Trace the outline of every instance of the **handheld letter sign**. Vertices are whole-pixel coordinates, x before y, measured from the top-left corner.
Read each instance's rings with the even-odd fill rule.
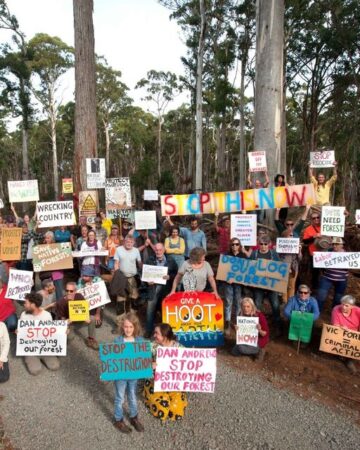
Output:
[[[360,332],[345,329],[331,325],[323,324],[320,346],[321,351],[349,358],[354,359],[360,360]]]
[[[238,238],[243,246],[251,246],[256,245],[257,235],[257,216],[254,214],[231,214],[231,238]]]
[[[73,180],[70,178],[66,178],[62,179],[62,190],[63,194],[72,194],[73,192]]]
[[[89,189],[98,189],[105,188],[105,179],[106,175],[105,162],[105,158],[86,158],[87,187]]]
[[[58,270],[73,268],[73,260],[71,252],[71,245],[68,241],[64,243],[50,244],[44,244],[38,245],[33,247],[33,266],[35,272]]]
[[[79,322],[88,321],[90,317],[89,314],[89,304],[87,300],[74,300],[68,302],[69,314],[69,318],[71,322]]]
[[[156,229],[156,211],[135,211],[135,229],[137,230],[152,229]]]
[[[309,343],[311,339],[314,318],[313,313],[309,313],[297,311],[292,311],[291,316],[289,332],[288,338],[289,340],[300,341],[305,343]]]
[[[345,207],[322,206],[321,223],[321,235],[325,236],[340,237],[344,237],[345,229]]]
[[[74,213],[73,205],[73,201],[58,201],[56,202],[42,202],[37,203],[37,216],[39,223],[39,228],[55,227],[62,226],[72,226],[76,221]]]
[[[181,344],[188,347],[196,345],[206,347],[223,345],[224,339],[224,328],[223,303],[221,299],[216,298],[213,293],[201,292],[192,291],[194,292],[177,292],[165,298],[162,303],[162,320],[170,325],[177,336]]]
[[[115,342],[107,344],[105,343],[100,344],[99,353],[101,364],[101,373],[100,377],[101,381],[129,380],[147,378],[152,378],[153,374],[152,369],[152,362],[151,345],[149,341],[123,342]]]
[[[158,195],[159,195],[157,190],[144,190],[144,200],[147,201],[158,201]]]
[[[0,235],[1,239],[0,246],[0,260],[5,261],[18,261],[21,257],[21,248],[22,228],[8,228],[2,227],[0,230]]]
[[[38,180],[22,180],[18,181],[8,181],[8,185],[9,199],[10,203],[38,201],[39,199]]]
[[[267,171],[266,155],[266,151],[256,151],[252,152],[248,152],[249,167],[249,171],[252,172],[256,172]]]
[[[203,349],[193,348],[189,349],[174,347],[158,347],[157,352],[154,391],[157,392],[169,391],[176,392],[193,392],[214,393],[216,374],[216,349]]]
[[[300,244],[300,238],[284,238],[278,237],[276,241],[276,251],[277,253],[286,254],[299,254]]]
[[[258,331],[257,327],[259,323],[259,317],[255,317],[237,316],[237,324],[236,343],[239,345],[247,345],[257,347],[258,341]]]
[[[97,191],[91,190],[86,191],[79,191],[79,217],[84,216],[88,218],[87,221],[90,223],[96,215],[98,206],[98,195]]]
[[[360,269],[360,252],[314,252],[313,259],[313,266],[316,268],[331,268],[354,269]]]
[[[163,277],[168,275],[168,267],[160,266],[148,265],[144,264],[142,270],[142,274],[141,281],[158,284],[166,285],[167,280]]]
[[[77,292],[85,298],[89,304],[89,310],[95,309],[111,302],[106,286],[104,281],[100,280],[102,281],[92,283],[87,285],[83,288],[77,290]]]
[[[334,167],[335,155],[335,154],[334,150],[324,150],[326,151],[322,151],[310,152],[310,167],[315,168],[327,168]]]
[[[6,297],[11,299],[25,301],[25,294],[29,293],[33,285],[33,272],[31,271],[18,270],[14,269],[9,269],[9,278],[7,288]]]
[[[106,179],[105,184],[105,193],[106,215],[110,218],[114,218],[119,217],[119,210],[131,208],[131,196],[130,179],[126,177],[121,178],[116,178]]]

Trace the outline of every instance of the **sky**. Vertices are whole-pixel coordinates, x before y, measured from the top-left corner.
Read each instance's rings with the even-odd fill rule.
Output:
[[[186,48],[181,39],[181,31],[175,21],[168,19],[171,11],[162,6],[155,0],[94,0],[94,12],[93,16],[95,35],[95,53],[105,56],[111,67],[122,72],[122,80],[131,89],[130,96],[134,99],[136,104],[152,111],[151,105],[141,101],[142,92],[134,89],[135,84],[151,69],[175,72],[178,76],[184,72],[180,59],[186,52]],[[70,45],[74,45],[73,21],[72,0],[7,0],[9,11],[17,17],[20,28],[25,34],[27,39],[31,39],[35,34],[41,32],[60,37],[63,41]],[[74,75],[72,71],[63,79],[61,95],[64,101],[72,99],[74,88]],[[10,38],[10,32],[0,29],[0,41],[4,42]],[[174,103],[169,105],[174,107],[189,99],[184,94],[176,99]]]

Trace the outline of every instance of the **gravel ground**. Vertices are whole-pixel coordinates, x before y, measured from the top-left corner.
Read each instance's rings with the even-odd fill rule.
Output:
[[[56,372],[50,372],[44,367],[42,372],[37,378],[28,374],[21,358],[15,358],[15,342],[13,338],[10,360],[11,380],[0,387],[0,393],[6,397],[1,403],[1,414],[6,432],[15,448],[25,450],[51,449],[82,450],[112,449],[119,445],[132,449],[194,449],[198,450],[233,449],[318,449],[359,449],[360,430],[349,418],[312,401],[302,399],[283,390],[279,390],[257,376],[246,374],[225,364],[220,354],[218,361],[218,370],[215,394],[189,394],[188,399],[189,403],[184,420],[175,423],[171,422],[163,424],[147,412],[143,402],[139,399],[139,416],[145,427],[145,434],[133,431],[131,435],[123,435],[113,427],[112,420],[114,395],[112,383],[99,382],[97,352],[87,348],[79,334],[68,347],[68,357],[61,358],[61,369]],[[112,315],[111,311],[106,311],[104,324],[98,331],[98,341],[111,341]]]

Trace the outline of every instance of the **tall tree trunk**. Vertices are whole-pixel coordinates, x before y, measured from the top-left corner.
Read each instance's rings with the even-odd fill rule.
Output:
[[[106,174],[110,175],[110,167],[109,163],[110,153],[110,139],[109,128],[109,124],[107,121],[103,120],[103,124],[105,137],[105,158],[106,170]]]
[[[157,164],[158,178],[160,181],[161,173],[161,155],[162,139],[162,135],[161,137],[162,131],[162,117],[159,111],[158,118],[158,125],[157,148]]]
[[[92,16],[93,10],[93,0],[73,0],[74,24],[75,50],[75,141],[74,164],[74,186],[76,192],[86,189],[86,170],[85,157],[92,158],[97,157],[96,101],[95,63],[94,42],[94,33]]]
[[[59,196],[58,162],[57,153],[57,146],[56,123],[56,118],[57,118],[55,101],[54,96],[53,90],[51,87],[49,94],[49,113],[51,134],[52,150],[53,181],[54,197],[55,200],[58,200]]]
[[[246,65],[247,61],[244,57],[241,60],[241,69],[240,92],[240,99],[239,110],[240,114],[239,131],[240,146],[239,153],[239,189],[244,189],[246,182],[246,166],[245,143],[245,81]]]

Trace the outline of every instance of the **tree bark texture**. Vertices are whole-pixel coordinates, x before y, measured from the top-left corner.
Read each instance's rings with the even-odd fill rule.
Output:
[[[85,157],[92,158],[97,157],[96,101],[95,57],[94,46],[94,32],[92,15],[93,13],[93,0],[73,0],[74,24],[75,50],[75,141],[74,164],[74,187],[76,192],[86,189],[86,164]]]

